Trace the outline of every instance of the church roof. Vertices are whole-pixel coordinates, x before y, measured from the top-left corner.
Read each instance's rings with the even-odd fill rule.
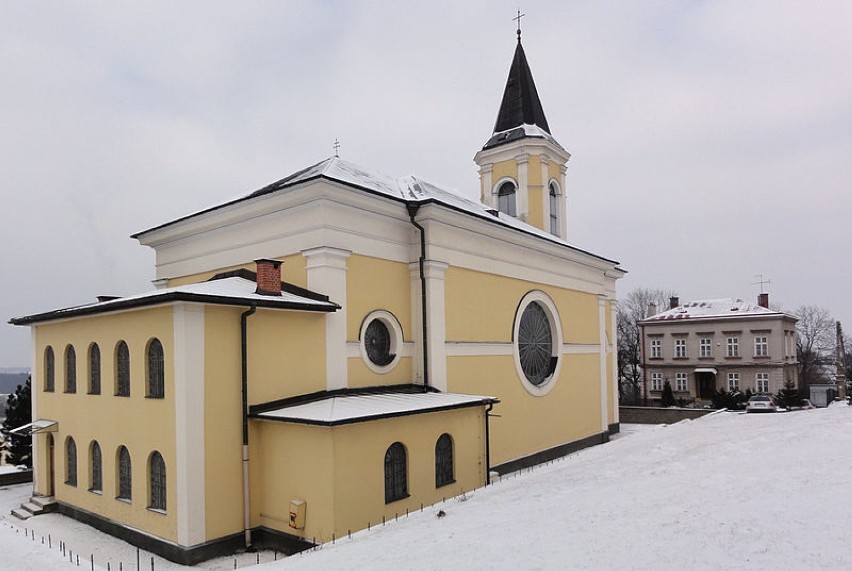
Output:
[[[492,136],[483,148],[486,149],[527,137],[537,137],[544,138],[558,146],[551,134],[523,48],[519,36],[518,41]]]
[[[561,245],[610,263],[617,264],[617,262],[575,247],[558,237],[515,218],[488,208],[480,202],[463,197],[455,191],[412,175],[396,178],[364,168],[356,164],[337,157],[332,157],[294,173],[246,196],[229,201],[132,235],[136,238],[168,226],[241,202],[278,192],[312,180],[324,179],[362,190],[400,202],[422,204],[435,203],[451,209]]]
[[[321,295],[306,291],[305,295],[284,291],[278,296],[265,295],[256,293],[257,284],[253,281],[242,277],[235,276],[155,290],[136,295],[109,299],[95,303],[71,307],[12,319],[8,322],[16,326],[68,318],[110,312],[179,301],[226,305],[246,306],[253,305],[267,308],[327,312],[336,311],[340,306]]]
[[[307,395],[311,398],[297,397],[274,403],[270,403],[251,407],[251,416],[259,419],[326,426],[336,426],[386,418],[492,404],[500,401],[493,397],[451,393],[434,392],[422,386],[407,385],[400,387],[389,386],[380,388],[360,389],[347,389],[340,391]]]
[[[748,318],[786,315],[781,313],[738,298],[722,298],[718,299],[697,300],[688,302],[645,319],[643,323],[665,322],[678,320],[737,318]]]

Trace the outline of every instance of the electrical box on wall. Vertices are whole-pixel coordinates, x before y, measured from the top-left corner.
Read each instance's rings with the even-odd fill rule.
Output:
[[[304,529],[306,513],[306,504],[304,500],[294,499],[290,501],[289,522],[289,527],[296,529]]]

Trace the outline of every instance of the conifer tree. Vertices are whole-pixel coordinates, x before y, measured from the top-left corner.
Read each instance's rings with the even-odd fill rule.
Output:
[[[32,442],[30,436],[9,435],[9,431],[32,422],[31,397],[31,378],[28,378],[24,385],[18,385],[15,392],[8,396],[5,413],[6,417],[0,429],[10,450],[8,462],[14,465],[25,465],[32,468]]]
[[[803,402],[798,390],[792,381],[788,379],[785,383],[783,388],[775,395],[775,401],[777,407],[784,408],[788,408],[802,406]]]
[[[673,393],[673,391],[670,383],[667,379],[664,384],[663,389],[661,396],[661,406],[666,407],[676,406],[677,403]]]

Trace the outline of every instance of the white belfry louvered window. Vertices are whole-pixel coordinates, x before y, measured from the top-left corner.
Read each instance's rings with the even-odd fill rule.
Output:
[[[516,216],[516,189],[513,183],[508,181],[501,184],[498,190],[498,210],[503,213],[512,216]]]

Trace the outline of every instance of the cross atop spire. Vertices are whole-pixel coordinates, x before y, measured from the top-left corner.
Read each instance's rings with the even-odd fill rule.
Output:
[[[519,9],[517,12],[517,17],[513,18],[517,23],[517,33],[518,41],[520,44],[521,38],[521,18],[525,16],[525,14],[522,14]]]

